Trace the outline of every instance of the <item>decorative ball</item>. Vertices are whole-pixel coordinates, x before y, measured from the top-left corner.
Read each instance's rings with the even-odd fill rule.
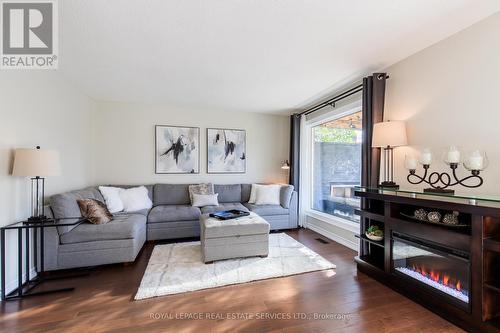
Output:
[[[415,210],[414,215],[415,218],[419,220],[423,221],[427,220],[427,214],[428,214],[426,210],[421,208],[422,209]]]
[[[444,218],[443,219],[443,223],[451,225],[456,225],[460,222],[458,220],[459,212],[455,211],[452,213],[445,214]]]
[[[441,220],[441,214],[439,212],[433,211],[428,213],[427,217],[430,222],[439,223]]]

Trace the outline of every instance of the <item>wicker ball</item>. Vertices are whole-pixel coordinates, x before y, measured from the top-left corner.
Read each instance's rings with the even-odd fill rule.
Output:
[[[415,218],[419,220],[423,221],[427,220],[427,214],[428,214],[426,210],[421,208],[422,209],[419,209],[415,210],[414,215]]]
[[[458,220],[459,212],[455,211],[452,213],[445,214],[444,218],[443,219],[443,223],[451,225],[456,225],[460,222]]]
[[[439,212],[433,211],[428,213],[427,217],[430,222],[439,223],[441,220],[441,214]]]

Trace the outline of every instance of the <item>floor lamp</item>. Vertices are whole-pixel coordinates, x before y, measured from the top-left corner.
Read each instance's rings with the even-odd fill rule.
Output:
[[[52,176],[56,176],[60,174],[60,168],[59,153],[54,150],[49,150],[41,149],[38,145],[35,149],[18,149],[15,151],[14,164],[12,174],[14,176],[31,177],[31,217],[27,220],[34,222],[44,221],[47,217],[45,216],[44,209],[45,177]]]

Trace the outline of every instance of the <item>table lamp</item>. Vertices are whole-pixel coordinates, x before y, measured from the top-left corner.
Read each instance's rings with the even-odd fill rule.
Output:
[[[12,175],[17,176],[31,177],[31,216],[28,220],[33,222],[42,221],[46,219],[44,212],[44,189],[45,177],[60,175],[60,161],[58,151],[52,150],[40,149],[40,145],[35,148],[37,149],[16,149],[15,154]]]
[[[400,188],[394,181],[394,153],[393,151],[395,147],[407,145],[406,127],[404,122],[400,121],[387,121],[374,124],[372,143],[372,147],[377,148],[383,148],[384,156],[383,154],[384,164],[384,180],[379,185],[379,187],[388,188]]]

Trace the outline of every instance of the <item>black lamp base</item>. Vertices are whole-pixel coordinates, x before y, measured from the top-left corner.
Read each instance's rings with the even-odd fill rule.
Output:
[[[39,216],[33,216],[28,218],[27,221],[24,222],[27,224],[31,224],[42,223],[47,221],[50,219],[47,216],[43,215]]]
[[[45,178],[37,176],[32,178],[31,179],[31,186],[32,196],[31,194],[32,199],[31,204],[32,216],[27,219],[26,223],[32,224],[35,223],[40,223],[44,222],[48,220],[47,216],[44,213],[44,194],[45,196],[44,188]]]
[[[423,190],[423,191],[427,193],[431,193],[448,194],[454,194],[455,192],[455,191],[451,189],[435,188],[427,188]]]
[[[380,188],[386,188],[395,189],[399,189],[399,185],[394,182],[390,181],[383,181],[385,182],[381,182],[379,185]]]
[[[28,221],[44,221],[48,219],[45,215],[40,215],[42,216],[33,216],[28,218]]]
[[[399,189],[399,185],[397,184],[393,181],[394,171],[394,162],[393,147],[389,146],[388,146],[383,149],[384,155],[384,174],[383,181],[377,186],[380,188],[395,189]]]

